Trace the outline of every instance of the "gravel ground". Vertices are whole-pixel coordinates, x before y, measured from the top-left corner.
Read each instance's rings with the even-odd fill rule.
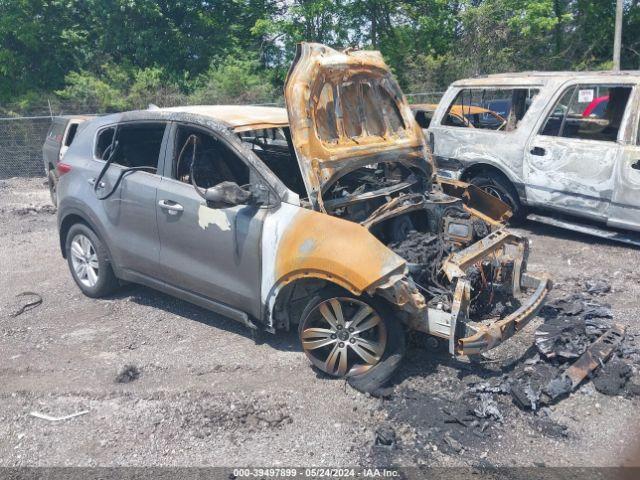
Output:
[[[0,466],[344,466],[348,465],[511,466],[615,466],[631,462],[632,449],[640,430],[640,398],[602,395],[588,382],[566,399],[538,414],[521,411],[506,397],[497,398],[503,421],[493,423],[480,437],[461,425],[447,424],[442,408],[475,381],[501,375],[502,371],[530,356],[534,330],[543,320],[535,319],[522,333],[492,352],[481,366],[448,359],[446,355],[413,345],[385,400],[357,393],[343,382],[318,376],[308,365],[293,333],[267,338],[257,345],[244,328],[230,320],[143,287],[129,286],[110,299],[93,300],[83,296],[73,282],[59,251],[56,222],[42,179],[0,179]],[[589,278],[606,278],[614,288],[600,299],[612,305],[616,321],[626,325],[632,342],[640,343],[640,254],[638,250],[535,224],[528,224],[521,230],[533,240],[529,271],[549,271],[556,284],[554,295],[575,291]],[[26,299],[14,297],[25,290],[39,293],[43,304],[12,318],[18,304]],[[397,440],[394,448],[373,447],[376,431],[389,426]],[[31,411],[56,416],[87,412],[75,418],[54,422],[32,416]]]

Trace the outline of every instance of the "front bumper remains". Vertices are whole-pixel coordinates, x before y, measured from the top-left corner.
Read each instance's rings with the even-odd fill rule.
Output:
[[[449,344],[449,352],[454,356],[478,354],[496,347],[522,329],[532,319],[536,316],[553,285],[547,274],[533,275],[525,273],[528,254],[528,240],[505,229],[493,232],[480,241],[450,256],[444,263],[442,269],[444,273],[455,287],[451,309],[445,309],[440,305],[428,306],[410,279],[403,275],[398,275],[383,285],[378,285],[378,292],[397,306],[405,315],[403,320],[409,328],[427,333],[447,340]],[[519,304],[517,309],[505,317],[494,321],[472,322],[468,316],[472,300],[472,283],[467,273],[470,269],[487,260],[496,265],[509,265],[511,273],[508,280],[501,287],[509,297],[517,299]],[[525,296],[532,291],[531,295]]]
[[[486,325],[480,325],[472,328],[476,330],[473,334],[464,338],[456,339],[455,335],[450,336],[450,352],[455,355],[468,355],[477,354],[494,348],[522,329],[534,318],[542,306],[547,295],[551,288],[551,283],[547,275],[534,276],[523,273],[521,287],[529,289],[535,289],[534,293],[514,312],[502,319]],[[451,330],[455,332],[455,327]]]

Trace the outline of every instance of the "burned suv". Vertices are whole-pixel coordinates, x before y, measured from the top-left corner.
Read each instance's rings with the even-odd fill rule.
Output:
[[[121,280],[147,285],[237,320],[252,329],[275,333],[297,326],[302,347],[312,364],[329,375],[345,377],[359,390],[374,390],[391,375],[404,353],[406,328],[445,339],[452,355],[471,355],[490,349],[519,330],[534,316],[550,288],[547,278],[525,274],[528,242],[502,227],[510,212],[503,203],[475,187],[458,182],[438,182],[421,132],[397,84],[378,52],[338,52],[319,44],[301,44],[284,86],[287,108],[216,106],[183,107],[122,113],[93,120],[78,135],[59,167],[58,216],[61,249],[82,292],[94,298],[112,293]]]

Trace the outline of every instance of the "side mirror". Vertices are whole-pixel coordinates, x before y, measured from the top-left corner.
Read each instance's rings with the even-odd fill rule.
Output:
[[[226,181],[205,190],[204,197],[208,205],[214,207],[220,207],[240,205],[245,205],[249,203],[252,197],[252,194],[235,183]]]

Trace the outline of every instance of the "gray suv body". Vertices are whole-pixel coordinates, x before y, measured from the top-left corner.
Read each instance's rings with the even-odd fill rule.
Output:
[[[473,355],[494,347],[523,327],[537,313],[551,285],[546,277],[526,274],[528,241],[502,227],[510,213],[504,204],[477,188],[457,182],[437,181],[423,135],[400,90],[378,52],[338,52],[318,44],[301,44],[284,88],[287,107],[198,106],[128,112],[93,119],[77,136],[58,168],[63,171],[58,188],[60,245],[75,281],[85,294],[96,297],[111,293],[122,280],[146,285],[237,320],[252,329],[274,333],[297,326],[302,348],[313,365],[327,374],[348,377],[354,387],[370,391],[389,378],[403,356],[405,328],[421,331],[444,341],[452,355]],[[509,300],[514,308],[500,318],[485,322],[472,321],[479,298]],[[338,117],[334,93],[340,92],[345,117]]]

